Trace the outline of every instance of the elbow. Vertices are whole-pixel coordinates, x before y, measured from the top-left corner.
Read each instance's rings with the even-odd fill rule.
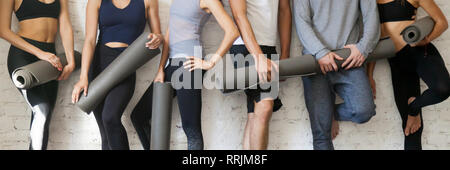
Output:
[[[87,49],[88,48],[92,48],[91,49],[95,47],[96,40],[95,38],[87,37],[86,38],[84,44],[84,48],[87,48],[85,49],[83,49],[83,51]]]
[[[64,23],[66,24],[61,24],[60,28],[60,32],[62,35],[65,34],[73,34],[73,29],[71,24],[69,23]]]
[[[438,29],[442,30],[442,32],[446,31],[448,28],[449,27],[448,22],[445,18],[441,19],[435,21],[436,23],[435,27],[440,28]]]
[[[443,24],[443,30],[445,31],[449,28],[448,21],[446,20],[444,20],[442,26]]]

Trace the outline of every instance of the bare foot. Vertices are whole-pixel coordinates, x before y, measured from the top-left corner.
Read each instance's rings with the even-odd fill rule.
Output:
[[[408,115],[407,123],[404,132],[406,136],[413,134],[419,130],[421,126],[421,120],[420,115],[414,116]],[[412,103],[416,98],[414,97],[410,97],[408,101],[408,105]]]
[[[338,136],[339,132],[339,125],[338,121],[333,118],[332,123],[332,127],[331,131],[332,139],[333,140]]]

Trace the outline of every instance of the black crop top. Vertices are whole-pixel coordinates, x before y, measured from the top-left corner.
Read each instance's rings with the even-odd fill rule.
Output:
[[[19,21],[23,21],[24,20],[37,18],[44,17],[48,17],[58,19],[60,14],[60,0],[54,0],[54,2],[47,4],[38,0],[23,0],[22,3],[19,8],[15,13]]]
[[[381,23],[390,22],[401,21],[405,21],[414,20],[414,15],[415,17],[417,8],[415,7],[410,3],[406,0],[403,1],[405,2],[401,2],[404,0],[394,0],[391,2],[382,4],[378,4],[378,8],[380,16],[380,19]]]

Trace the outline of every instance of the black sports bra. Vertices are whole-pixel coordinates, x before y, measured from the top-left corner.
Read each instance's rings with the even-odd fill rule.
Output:
[[[44,17],[48,17],[58,19],[60,14],[60,0],[54,0],[54,2],[47,4],[38,0],[23,0],[22,3],[19,8],[15,13],[19,21],[23,21],[24,20],[37,18]]]
[[[380,19],[381,23],[390,22],[401,21],[405,21],[414,20],[414,15],[415,17],[417,8],[415,7],[410,3],[406,0],[394,0],[391,2],[382,4],[378,4],[378,11],[379,9]]]

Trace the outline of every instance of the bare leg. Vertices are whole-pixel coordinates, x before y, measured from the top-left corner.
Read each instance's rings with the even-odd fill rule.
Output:
[[[258,103],[255,103],[255,114],[254,118],[253,125],[250,132],[250,149],[253,150],[263,150],[267,149],[268,145],[268,138],[269,122],[271,118],[273,110],[273,106],[274,104],[273,100],[263,100]]]
[[[243,149],[246,150],[250,150],[250,135],[251,129],[254,123],[253,124],[255,115],[254,113],[248,113],[248,117],[247,122],[245,128],[243,142]]]
[[[406,136],[410,136],[408,135],[413,134],[419,130],[421,126],[421,120],[420,115],[414,116],[408,115],[407,123],[405,128],[405,132],[404,132]],[[417,98],[413,97],[410,97],[408,101],[408,104],[410,104]]]
[[[332,124],[332,135],[331,133],[332,137],[332,141],[333,140],[338,136],[340,128],[339,130],[339,123],[334,117],[333,115]]]

